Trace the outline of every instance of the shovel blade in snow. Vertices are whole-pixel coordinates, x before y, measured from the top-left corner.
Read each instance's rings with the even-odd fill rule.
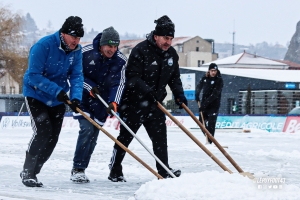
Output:
[[[251,179],[255,179],[255,178],[252,173],[248,172],[241,172],[240,174]]]

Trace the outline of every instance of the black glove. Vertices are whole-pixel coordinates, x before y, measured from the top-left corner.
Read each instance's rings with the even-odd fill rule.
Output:
[[[107,108],[106,111],[107,109],[107,113],[111,115],[111,117],[113,117],[113,113],[110,111],[115,111],[113,112],[117,113],[117,103],[115,102],[111,102]]]
[[[147,100],[152,103],[155,104],[157,104],[157,99],[154,93],[153,92],[149,92],[148,94],[147,92]]]
[[[200,107],[199,109],[199,113],[203,112],[203,107]]]
[[[97,95],[96,94],[100,95],[100,93],[97,86],[95,86],[90,90],[90,94],[93,98],[97,98]]]
[[[57,98],[58,101],[63,102],[66,104],[68,104],[67,101],[70,100],[67,94],[62,90],[61,90],[59,94],[58,94],[56,98]]]
[[[187,107],[188,105],[188,103],[186,98],[183,94],[181,95],[180,95],[176,97],[175,98],[175,102],[178,106],[179,104],[179,109],[180,109],[184,108],[181,106],[183,102]]]
[[[74,99],[70,102],[73,104],[68,104],[70,108],[71,108],[73,112],[78,113],[78,110],[77,112],[76,108],[80,108],[80,101],[78,99]]]

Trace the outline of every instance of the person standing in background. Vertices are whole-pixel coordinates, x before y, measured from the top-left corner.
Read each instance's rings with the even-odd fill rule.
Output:
[[[209,66],[208,70],[205,74],[201,79],[196,88],[196,100],[198,104],[199,106],[200,104],[199,111],[199,118],[200,122],[204,124],[212,136],[214,136],[215,132],[215,127],[217,119],[221,101],[221,94],[223,86],[223,80],[220,72],[217,65],[215,63],[211,63]],[[199,96],[202,89],[203,93],[202,97],[201,102]],[[208,137],[208,141],[211,145],[212,142]],[[203,121],[201,115],[202,114],[203,114],[204,122]],[[204,135],[206,134],[203,131]]]

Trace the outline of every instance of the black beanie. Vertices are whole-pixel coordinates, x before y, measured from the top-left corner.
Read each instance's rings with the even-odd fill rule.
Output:
[[[175,26],[173,22],[171,20],[166,14],[153,22],[157,24],[154,31],[154,35],[163,36],[169,36],[174,37],[175,30]]]
[[[209,65],[209,69],[207,70],[209,70],[213,69],[218,70],[218,66],[214,63],[212,63]]]
[[[84,32],[83,28],[82,19],[80,17],[76,16],[71,16],[67,18],[62,26],[63,27],[59,30],[63,33],[77,37],[82,37],[84,36]]]

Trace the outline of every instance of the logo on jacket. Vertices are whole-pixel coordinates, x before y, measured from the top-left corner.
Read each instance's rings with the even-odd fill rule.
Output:
[[[155,61],[150,65],[157,65],[157,62]]]
[[[211,81],[211,84],[214,84],[214,81]]]
[[[70,65],[72,65],[74,58],[73,56],[69,58]]]
[[[171,66],[173,65],[173,60],[174,59],[170,58],[168,60],[168,65]]]
[[[95,63],[93,59],[89,64],[91,65],[95,65]]]

